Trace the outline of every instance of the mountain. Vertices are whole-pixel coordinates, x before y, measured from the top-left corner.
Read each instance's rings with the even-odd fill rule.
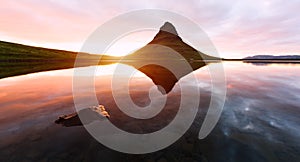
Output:
[[[2,41],[0,41],[0,61],[8,61],[6,62],[13,60],[17,61],[36,60],[64,60],[66,59],[71,60],[75,60],[76,57],[79,56],[82,58],[89,59],[95,59],[99,58],[99,55],[94,55],[86,53],[61,50],[44,48],[40,47],[36,47],[25,45],[14,43]],[[103,55],[104,59],[116,59],[115,57]]]
[[[153,83],[157,85],[158,90],[163,94],[169,93],[180,79],[190,73],[208,64],[200,60],[211,61],[215,61],[221,59],[204,54],[185,43],[178,34],[174,26],[170,23],[166,22],[160,29],[153,39],[148,44],[129,55],[123,57],[120,62],[134,67],[152,79]],[[138,60],[136,61],[126,61],[128,60]],[[176,71],[176,75],[172,73]],[[181,60],[188,60],[186,62]]]
[[[81,59],[77,66],[86,66],[102,64],[109,64],[117,62],[121,59],[126,60],[145,60],[178,61],[184,59],[189,61],[194,60],[221,60],[220,58],[214,57],[204,54],[185,43],[178,34],[174,26],[167,21],[160,29],[152,41],[143,47],[131,54],[123,57],[116,57],[104,55],[96,55],[85,53],[60,50],[37,47],[30,46],[14,43],[0,41],[0,79],[7,77],[25,74],[43,71],[73,68],[76,57]],[[159,74],[165,74],[170,73],[157,67],[151,69],[147,68],[140,68],[136,65],[131,65],[139,69],[147,75],[152,77],[156,83],[161,83],[161,77],[153,77]],[[198,63],[190,63],[192,70],[199,68],[207,64],[204,62]],[[164,85],[166,92],[170,90],[177,81],[177,79],[174,79],[174,83],[168,87]],[[190,70],[185,71],[181,69],[177,70],[181,72],[179,76],[183,76],[189,73]],[[168,62],[169,66],[178,66],[178,62]],[[101,57],[101,61],[99,63],[99,57]]]
[[[160,29],[152,41],[145,46],[131,54],[127,56],[123,57],[123,59],[147,59],[176,60],[179,58],[173,55],[168,55],[164,54],[167,50],[162,48],[158,48],[152,45],[160,45],[171,49],[177,52],[184,58],[187,60],[220,60],[219,58],[210,56],[202,53],[187,44],[179,37],[177,32],[174,26],[170,23],[166,22]],[[78,56],[84,59],[98,59],[100,55],[96,55],[85,53],[79,52],[75,52],[60,50],[44,48],[40,47],[36,47],[14,43],[0,41],[0,62],[12,60],[24,61],[29,60],[63,60],[67,59],[74,60]],[[106,55],[101,55],[103,60],[116,60],[121,59],[118,57],[108,56]]]
[[[300,55],[284,55],[280,56],[266,55],[254,55],[256,56],[251,56],[243,58],[243,60],[300,60]]]
[[[124,57],[123,59],[141,59],[145,60],[149,59],[172,60],[176,60],[184,58],[185,59],[189,61],[192,60],[220,60],[220,58],[215,57],[207,55],[195,49],[183,41],[172,24],[168,22],[165,22],[153,39],[151,42],[150,42],[145,46],[139,49],[131,54]],[[176,56],[176,54],[169,49],[171,49],[175,51],[179,54],[182,56]],[[169,54],[172,53],[174,54]]]

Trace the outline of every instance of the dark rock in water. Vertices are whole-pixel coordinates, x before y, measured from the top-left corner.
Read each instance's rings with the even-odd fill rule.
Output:
[[[66,127],[77,126],[83,126],[81,125],[92,123],[93,121],[100,120],[106,118],[104,117],[109,118],[110,116],[106,110],[105,110],[104,106],[100,105],[98,106],[93,106],[93,107],[81,110],[77,113],[76,112],[71,114],[59,116],[60,117],[56,120],[55,121],[56,124],[61,124]],[[89,119],[87,120],[85,120],[84,123],[80,120],[79,116],[85,119]]]
[[[79,126],[84,125],[81,122],[77,113],[73,113],[71,114],[59,116],[60,117],[56,120],[55,121],[56,124],[62,124],[62,125],[67,127],[74,126]]]

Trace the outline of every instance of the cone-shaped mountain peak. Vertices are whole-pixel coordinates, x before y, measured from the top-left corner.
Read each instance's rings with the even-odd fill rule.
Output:
[[[138,59],[149,60],[153,59],[158,60],[156,59],[167,60],[176,60],[180,59],[180,58],[175,56],[181,55],[181,57],[189,61],[192,60],[213,60],[220,59],[202,53],[184,42],[178,34],[174,25],[169,22],[165,22],[160,28],[159,32],[156,34],[152,41],[150,41],[147,45],[143,47],[131,54],[124,57],[124,59]],[[170,52],[166,52],[166,49],[162,47],[166,47],[173,50],[177,52],[178,54],[173,53],[175,54],[172,55],[168,54]]]
[[[172,26],[174,25],[169,22],[165,22],[163,26],[161,26],[160,31],[165,31],[171,33],[175,35],[179,35],[178,34],[174,26]]]
[[[207,64],[202,60],[215,60],[219,58],[206,55],[184,42],[178,34],[174,26],[169,22],[165,22],[160,28],[159,32],[155,36],[151,42],[131,54],[124,57],[124,59],[133,60],[143,60],[141,61],[127,62],[126,64],[132,65],[149,77],[150,77],[155,84],[160,86],[164,88],[164,91],[157,87],[164,94],[169,93],[180,78],[186,75],[194,70],[204,66]],[[186,60],[189,65],[187,69],[186,62],[182,60]],[[176,75],[172,73],[176,70]],[[145,63],[148,63],[145,67]],[[171,67],[173,69],[167,69]],[[192,60],[197,60],[195,62]]]

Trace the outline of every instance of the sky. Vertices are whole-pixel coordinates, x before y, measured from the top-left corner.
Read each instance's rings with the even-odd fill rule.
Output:
[[[217,50],[220,56],[224,58],[240,58],[253,55],[262,54],[282,55],[291,54],[300,54],[300,18],[299,14],[300,0],[273,0],[269,1],[257,0],[245,0],[241,1],[235,0],[213,0],[209,1],[205,0],[183,0],[179,1],[173,0],[147,0],[133,1],[111,0],[107,1],[93,0],[12,0],[8,1],[4,0],[0,0],[0,40],[19,43],[36,46],[75,51],[80,51],[83,44],[90,34],[97,29],[100,25],[117,16],[134,10],[149,9],[161,9],[171,11],[177,13],[186,17],[197,23],[208,36]],[[108,53],[114,55],[123,55],[130,51],[142,46],[151,40],[157,31],[148,31],[144,33],[134,33],[123,38],[123,41],[116,42],[115,49],[109,50]]]

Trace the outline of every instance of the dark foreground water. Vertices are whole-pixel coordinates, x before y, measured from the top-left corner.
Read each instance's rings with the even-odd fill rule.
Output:
[[[215,65],[213,64],[201,68],[193,72],[199,80],[198,85],[190,84],[186,77],[181,78],[180,85],[186,88],[201,88],[201,100],[197,116],[193,124],[184,136],[171,146],[158,152],[142,155],[131,155],[117,152],[107,148],[95,140],[82,126],[64,127],[54,123],[58,116],[75,112],[72,93],[72,69],[44,72],[8,78],[0,80],[0,161],[161,161],[227,161],[296,161],[300,161],[300,64],[278,64],[256,65],[237,62],[224,62],[227,84],[227,97],[220,120],[209,136],[202,140],[198,140],[198,134],[210,100],[210,78],[206,67]],[[100,68],[95,84],[95,88],[98,95],[99,103],[104,105],[111,115],[111,122],[125,130],[137,133],[149,132],[161,129],[172,120],[173,109],[180,100],[180,88],[177,83],[168,95],[167,110],[152,121],[146,123],[127,118],[118,111],[111,94],[110,81],[114,65],[107,65]],[[149,102],[148,91],[155,83],[141,72],[137,72],[131,80],[130,89],[131,97],[137,105],[145,105]],[[191,100],[195,99],[191,95]]]

